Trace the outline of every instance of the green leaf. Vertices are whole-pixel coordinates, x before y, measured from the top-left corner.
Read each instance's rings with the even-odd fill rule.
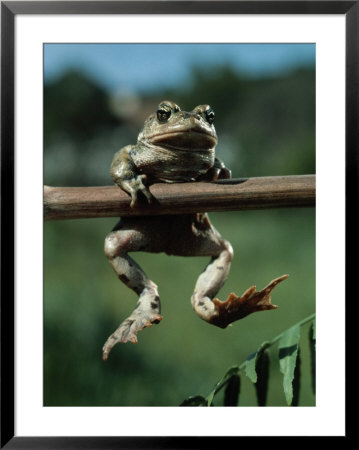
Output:
[[[298,344],[300,336],[300,325],[297,324],[292,327],[283,333],[279,342],[279,350],[280,370],[283,375],[283,386],[286,399],[288,405],[292,405],[293,395],[293,386],[292,384],[294,376],[294,372],[296,364],[298,348]]]
[[[263,351],[270,345],[269,342],[263,342],[257,351],[248,356],[248,357],[245,363],[245,373],[253,383],[257,383],[257,374],[256,370],[257,362],[258,358]]]
[[[240,391],[240,377],[238,373],[234,374],[230,377],[225,390],[224,399],[224,406],[237,406],[238,404],[239,395]]]
[[[299,397],[301,382],[300,384],[301,378],[301,363],[300,348],[298,348],[296,366],[295,365],[293,384],[293,395],[292,406],[298,406],[299,401]]]
[[[258,406],[266,406],[267,394],[268,390],[269,372],[269,354],[268,350],[264,349],[264,350],[260,352],[257,358],[256,368],[257,374],[257,381],[255,385]]]
[[[315,395],[316,389],[316,350],[315,329],[315,321],[314,321],[311,326],[309,332],[309,343],[310,349],[311,371],[311,383],[313,392]]]
[[[211,406],[214,396],[225,384],[232,375],[237,374],[239,369],[238,366],[234,366],[227,370],[227,371],[223,377],[216,383],[213,389],[208,396],[207,395],[206,402],[207,406]]]
[[[196,396],[192,396],[183,401],[180,405],[181,406],[205,406],[207,403],[206,399],[202,396],[198,395]]]

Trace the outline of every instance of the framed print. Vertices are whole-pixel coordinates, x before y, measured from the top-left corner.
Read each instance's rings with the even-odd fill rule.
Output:
[[[298,2],[187,1],[161,2],[1,2],[2,102],[2,147],[1,444],[3,448],[175,448],[205,446],[214,439],[260,436],[345,436],[345,295],[354,280],[349,258],[356,239],[347,208],[357,199],[359,3],[338,1]]]

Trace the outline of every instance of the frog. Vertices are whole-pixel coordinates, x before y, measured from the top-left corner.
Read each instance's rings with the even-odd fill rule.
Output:
[[[258,292],[253,285],[240,296],[232,292],[224,302],[215,297],[229,275],[234,252],[230,242],[222,237],[212,224],[207,213],[123,216],[105,239],[105,254],[116,275],[124,284],[138,295],[138,300],[133,311],[108,338],[102,349],[103,361],[107,359],[112,348],[119,343],[138,342],[137,333],[145,328],[162,322],[161,305],[158,287],[128,253],[139,251],[189,257],[196,256],[208,256],[211,260],[197,279],[191,299],[192,307],[199,317],[208,323],[224,329],[229,325],[255,312],[276,309],[277,305],[271,304],[271,291],[289,275],[283,275],[273,280],[263,289]],[[149,187],[155,183],[214,182],[231,178],[231,171],[215,154],[218,139],[214,125],[215,113],[209,104],[199,105],[189,112],[184,111],[173,101],[166,100],[159,103],[157,110],[146,119],[135,145],[127,145],[115,153],[111,164],[110,173],[115,184],[130,196],[130,208],[137,209],[156,201]]]

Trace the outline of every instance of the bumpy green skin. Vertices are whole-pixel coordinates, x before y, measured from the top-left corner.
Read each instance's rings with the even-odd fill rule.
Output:
[[[218,231],[212,226],[206,213],[195,214],[183,215],[122,218],[105,240],[105,253],[118,278],[140,296],[135,309],[120,325],[108,339],[103,348],[103,359],[106,360],[111,349],[119,342],[137,342],[137,332],[162,320],[160,313],[160,299],[157,286],[127,253],[136,251],[163,252],[171,255],[190,256],[210,256],[211,260],[197,280],[191,300],[193,308],[200,318],[222,328],[254,311],[276,308],[270,304],[270,286],[257,294],[253,286],[241,298],[232,293],[225,302],[220,302],[215,296],[224,283],[229,273],[233,252],[231,244],[220,236]],[[111,167],[111,174],[115,183],[131,196],[131,208],[140,207],[142,201],[151,202],[153,197],[147,186],[155,182],[186,182],[230,178],[231,173],[215,155],[217,136],[213,124],[214,114],[209,105],[199,105],[190,112],[181,111],[178,105],[170,101],[160,102],[157,112],[148,117],[140,134],[136,145],[127,145],[114,155]]]

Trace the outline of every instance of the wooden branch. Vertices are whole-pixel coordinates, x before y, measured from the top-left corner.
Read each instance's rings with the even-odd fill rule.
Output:
[[[156,200],[153,204],[148,205],[144,202],[140,208],[130,209],[130,197],[117,186],[95,187],[44,187],[44,216],[45,220],[106,217],[177,214],[200,212],[288,207],[315,206],[315,175],[301,175],[299,176],[283,176],[242,179],[220,180],[216,182],[200,182],[167,184],[163,183],[152,185],[150,189]]]

